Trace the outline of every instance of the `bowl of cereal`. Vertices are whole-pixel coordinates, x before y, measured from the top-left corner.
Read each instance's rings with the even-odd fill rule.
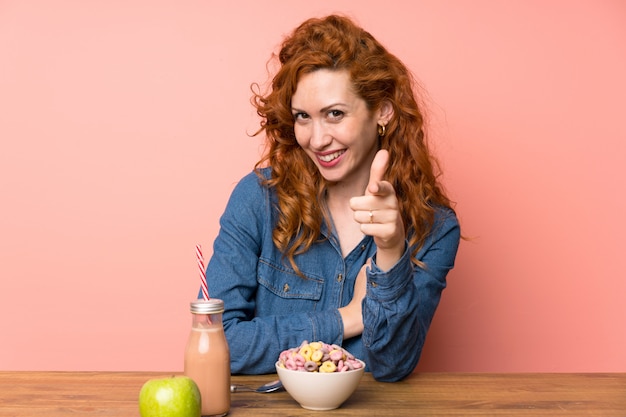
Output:
[[[277,374],[285,389],[301,407],[311,410],[331,410],[340,407],[355,391],[365,370],[365,363],[337,345],[332,345],[321,342],[303,342],[300,346],[282,351],[276,364]]]

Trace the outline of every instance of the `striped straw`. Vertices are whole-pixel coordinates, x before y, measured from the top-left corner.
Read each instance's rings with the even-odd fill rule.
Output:
[[[197,263],[201,280],[202,293],[204,300],[209,300],[208,287],[206,279],[206,274],[205,270],[204,259],[201,247],[201,245],[196,245],[196,255]]]

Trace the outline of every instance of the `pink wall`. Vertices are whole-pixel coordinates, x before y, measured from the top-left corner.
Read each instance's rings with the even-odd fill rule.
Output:
[[[260,140],[246,135],[258,125],[249,101],[249,83],[265,80],[265,61],[285,33],[309,16],[341,10],[353,16],[411,66],[428,91],[433,138],[445,168],[445,180],[470,240],[463,243],[418,370],[430,371],[626,371],[625,234],[626,125],[623,121],[626,65],[626,5],[621,0],[585,1],[389,0],[384,2],[341,0],[294,3],[290,1],[210,1],[0,0],[0,293],[0,370],[182,370],[182,352],[189,326],[188,302],[198,289],[193,246],[200,242],[209,253],[220,215],[234,183],[251,168],[259,153]]]

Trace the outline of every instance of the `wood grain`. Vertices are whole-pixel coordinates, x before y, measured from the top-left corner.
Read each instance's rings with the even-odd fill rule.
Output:
[[[525,416],[531,417],[552,416],[569,416],[626,417],[626,373],[589,374],[493,374],[426,373],[413,375],[405,381],[394,383],[375,382],[370,374],[365,374],[357,390],[341,408],[326,413],[335,416]],[[23,417],[97,416],[126,417],[139,416],[138,397],[142,385],[147,379],[167,376],[169,373],[129,372],[0,372],[0,416]],[[322,413],[303,409],[285,392],[262,394],[250,392],[232,393],[231,416],[266,416],[319,417]],[[254,387],[275,379],[275,375],[233,376],[232,382]]]

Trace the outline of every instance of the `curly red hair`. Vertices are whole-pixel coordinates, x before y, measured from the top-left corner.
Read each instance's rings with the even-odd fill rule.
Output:
[[[380,141],[381,148],[388,150],[390,157],[385,178],[395,187],[413,256],[421,248],[434,223],[435,206],[451,207],[451,203],[438,180],[439,172],[438,164],[428,148],[424,126],[424,118],[414,95],[415,81],[406,66],[396,57],[390,53],[369,33],[356,25],[347,17],[333,15],[323,18],[312,18],[301,24],[284,41],[278,56],[280,66],[272,81],[270,91],[263,95],[257,85],[253,84],[253,103],[262,121],[258,134],[265,132],[267,143],[266,153],[255,167],[272,166],[272,177],[264,180],[264,184],[276,190],[281,215],[273,232],[274,243],[287,257],[294,268],[299,271],[293,257],[305,251],[319,239],[322,224],[330,220],[321,203],[327,185],[317,168],[296,141],[291,104],[291,99],[302,75],[321,69],[344,70],[349,72],[354,90],[366,103],[370,111],[377,109],[386,101],[392,104],[394,112]],[[415,264],[424,266],[414,257]]]

